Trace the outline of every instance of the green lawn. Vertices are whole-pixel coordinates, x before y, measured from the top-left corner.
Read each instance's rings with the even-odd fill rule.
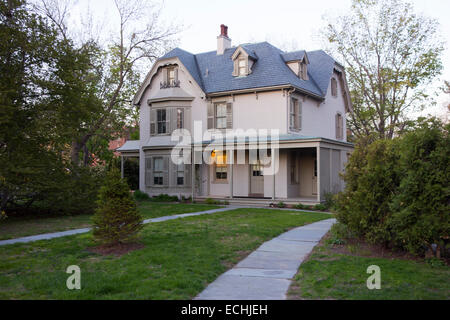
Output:
[[[52,232],[63,231],[72,229],[90,227],[92,215],[84,214],[71,216],[33,217],[9,218],[4,221],[0,221],[0,240]],[[197,204],[160,203],[150,202],[143,202],[138,205],[139,210],[145,219],[158,217],[162,216],[201,211],[219,208],[221,206]]]
[[[141,241],[145,247],[119,257],[113,256],[102,256],[90,252],[86,249],[93,245],[91,233],[86,234],[30,243],[5,246],[0,248],[0,299],[192,299],[216,278],[266,241],[292,228],[331,217],[326,214],[264,209],[238,209],[227,212],[191,217],[146,225],[142,232]],[[78,265],[81,269],[81,290],[68,290],[65,283],[69,275],[64,272],[69,265]]]
[[[340,253],[333,249],[333,245],[325,243],[315,248],[308,261],[302,263],[289,292],[289,299],[341,299],[352,300],[357,299],[370,300],[374,299],[391,300],[426,299],[450,299],[450,268],[446,266],[432,266],[425,262],[394,258],[379,258],[369,257],[369,252],[357,250],[353,246],[347,247],[352,253]],[[371,275],[366,273],[367,269],[371,265],[379,265],[381,272],[381,290],[369,290],[366,284],[367,278]]]

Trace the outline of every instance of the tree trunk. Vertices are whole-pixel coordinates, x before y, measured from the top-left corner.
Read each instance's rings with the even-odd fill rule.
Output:
[[[80,143],[78,141],[74,141],[72,142],[71,151],[71,160],[74,165],[79,165],[79,155],[82,147]]]

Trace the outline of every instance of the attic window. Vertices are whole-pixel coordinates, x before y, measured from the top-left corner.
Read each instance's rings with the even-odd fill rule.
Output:
[[[337,82],[335,78],[332,78],[331,81],[331,93],[333,97],[337,97]]]
[[[164,69],[163,70],[163,80],[160,84],[161,89],[174,87],[178,87],[180,86],[180,82],[178,79],[178,69],[179,68],[171,66],[173,67],[168,67]]]
[[[307,67],[307,63],[304,61],[300,62],[300,64],[299,77],[304,80],[308,80]]]
[[[247,64],[246,59],[242,58],[241,57],[238,61],[238,75],[241,76],[246,76],[247,74]]]

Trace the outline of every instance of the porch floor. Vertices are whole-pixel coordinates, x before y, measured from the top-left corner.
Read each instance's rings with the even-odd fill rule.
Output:
[[[240,205],[249,205],[263,207],[268,207],[272,203],[276,204],[281,201],[282,202],[289,205],[293,205],[301,203],[307,205],[314,205],[319,203],[316,196],[310,197],[288,198],[277,198],[274,200],[271,198],[264,198],[242,197],[232,197],[234,198],[219,196],[215,196],[211,195],[209,196],[196,196],[195,200],[199,201],[203,201],[209,198],[214,200],[227,201],[231,204]]]

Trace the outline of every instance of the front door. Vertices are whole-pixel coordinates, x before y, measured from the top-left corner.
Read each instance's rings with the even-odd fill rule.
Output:
[[[264,195],[264,183],[263,168],[261,164],[257,163],[258,164],[254,164],[250,165],[250,196],[257,197],[263,197]]]
[[[314,161],[313,171],[312,180],[312,193],[313,195],[317,195],[317,158],[315,158]]]

